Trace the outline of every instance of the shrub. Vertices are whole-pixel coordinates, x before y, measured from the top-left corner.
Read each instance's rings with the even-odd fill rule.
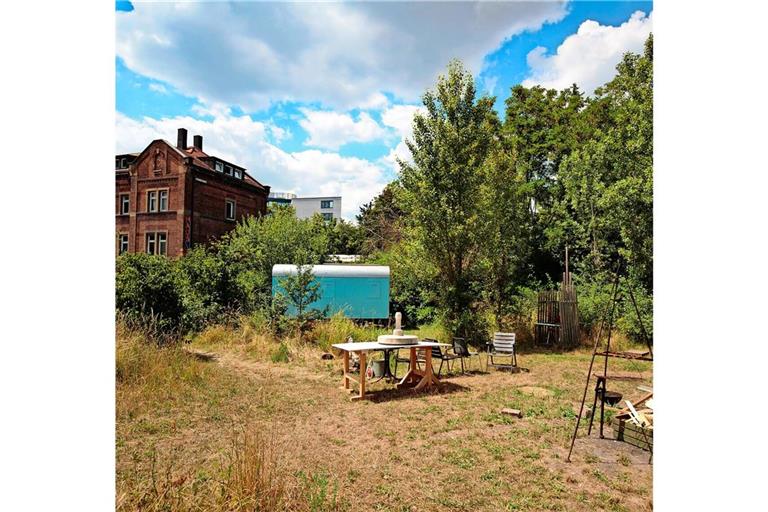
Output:
[[[136,253],[120,255],[116,261],[116,306],[134,321],[139,322],[144,319],[152,319],[159,330],[172,331],[182,327],[184,313],[183,282],[173,262],[165,257]]]
[[[288,347],[285,342],[281,341],[276,349],[272,351],[270,358],[273,363],[285,363],[289,362],[289,352]]]

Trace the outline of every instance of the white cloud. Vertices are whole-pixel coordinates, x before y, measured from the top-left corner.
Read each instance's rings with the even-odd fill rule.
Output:
[[[394,129],[400,137],[400,141],[382,160],[382,164],[392,169],[395,173],[399,172],[399,166],[397,159],[405,161],[412,161],[412,156],[405,142],[406,139],[411,139],[413,134],[413,118],[416,113],[426,113],[425,107],[416,105],[395,105],[382,112],[382,122],[387,126]]]
[[[315,111],[307,109],[300,109],[306,117],[299,121],[300,126],[310,135],[305,145],[336,150],[342,145],[352,142],[369,142],[384,137],[385,133],[381,126],[365,112],[361,112],[356,121],[350,114],[330,111]]]
[[[182,94],[195,97],[206,103],[219,102],[253,111],[284,100],[318,102],[324,106],[344,111],[354,108],[379,108],[385,105],[383,92],[390,93],[400,101],[413,102],[430,85],[452,57],[461,58],[472,71],[479,72],[485,55],[499,47],[506,38],[560,19],[566,14],[565,2],[475,2],[414,3],[396,2],[313,3],[236,2],[232,3],[205,2],[184,4],[154,2],[135,4],[135,11],[117,14],[116,54],[134,71],[171,85]]]
[[[168,94],[169,92],[166,87],[162,84],[154,82],[153,82],[148,85],[149,89],[153,91],[157,92],[161,94]]]
[[[425,107],[417,105],[395,105],[382,111],[382,121],[384,125],[395,129],[400,136],[404,138],[411,137],[412,131],[413,116],[418,112],[426,112]]]
[[[615,68],[625,52],[631,51],[637,53],[642,51],[644,43],[652,29],[653,12],[649,16],[638,10],[624,23],[617,27],[601,25],[595,21],[589,20],[583,22],[576,33],[568,37],[558,48],[554,55],[547,55],[545,47],[537,47],[528,54],[527,58],[531,71],[530,77],[522,82],[524,86],[540,85],[546,88],[564,89],[575,83],[588,94],[592,94],[595,88],[609,81],[615,74]]]
[[[366,160],[350,157],[343,157],[336,153],[312,150],[289,153],[268,142],[268,137],[280,129],[269,123],[254,121],[248,116],[237,116],[218,110],[211,121],[184,116],[158,119],[146,117],[136,121],[118,112],[116,120],[116,153],[142,151],[152,140],[161,138],[175,144],[177,129],[183,127],[189,130],[190,135],[199,134],[204,136],[204,149],[207,153],[221,157],[244,166],[253,177],[277,191],[292,191],[300,195],[342,195],[342,216],[351,221],[359,211],[359,207],[380,193],[390,178],[383,168]]]

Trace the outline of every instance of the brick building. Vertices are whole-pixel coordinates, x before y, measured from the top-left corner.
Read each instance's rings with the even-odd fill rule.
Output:
[[[181,128],[178,132],[176,147],[161,139],[152,141],[142,152],[116,155],[116,249],[119,254],[125,252],[144,252],[174,257],[184,255],[193,245],[210,242],[232,229],[242,217],[265,214],[270,187],[263,185],[248,174],[244,168],[203,152],[203,137],[195,134],[192,147],[187,147],[187,129]]]

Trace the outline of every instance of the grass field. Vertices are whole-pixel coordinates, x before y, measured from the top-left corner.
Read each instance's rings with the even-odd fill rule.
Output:
[[[246,328],[211,328],[186,346],[158,349],[144,341],[141,334],[118,327],[117,351],[116,502],[117,510],[390,510],[394,511],[603,510],[652,510],[652,470],[647,453],[619,441],[578,439],[571,464],[565,461],[589,361],[589,352],[559,353],[521,353],[518,363],[529,371],[515,374],[495,371],[445,377],[439,390],[426,393],[398,390],[382,383],[372,384],[373,399],[354,403],[340,388],[340,360],[321,360],[319,348],[293,343],[285,344],[290,362],[271,362],[279,344]],[[637,373],[643,380],[617,381],[608,387],[630,398],[642,395],[635,386],[652,381],[650,364],[612,360],[611,370]],[[499,414],[503,406],[524,410],[522,420]]]

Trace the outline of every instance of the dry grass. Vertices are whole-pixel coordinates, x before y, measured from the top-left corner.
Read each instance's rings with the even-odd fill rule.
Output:
[[[121,331],[118,336],[117,501],[119,510],[349,510],[359,508],[400,511],[411,510],[652,510],[652,473],[646,454],[623,443],[580,438],[571,465],[564,462],[589,359],[588,352],[557,354],[530,353],[521,355],[519,363],[531,372],[515,374],[494,371],[446,378],[439,391],[427,393],[395,391],[383,383],[372,384],[373,400],[353,403],[339,388],[338,361],[321,361],[319,347],[288,340],[291,364],[270,362],[270,353],[278,343],[243,327],[236,329],[213,327],[194,340],[190,348],[156,349]],[[650,373],[649,364],[615,360],[612,370]],[[641,381],[619,381],[609,387],[630,397],[642,394],[634,388]],[[523,420],[500,415],[502,406],[523,409]],[[187,350],[218,354],[212,361],[196,357]]]

